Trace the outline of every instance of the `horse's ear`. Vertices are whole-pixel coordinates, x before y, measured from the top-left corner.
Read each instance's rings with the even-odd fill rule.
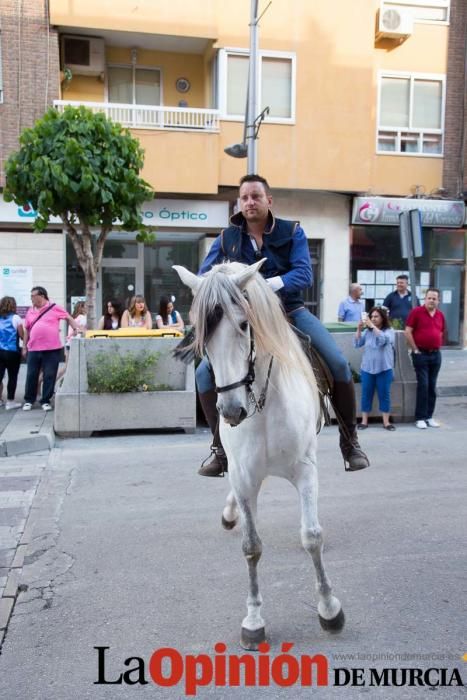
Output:
[[[255,263],[251,265],[243,271],[234,275],[233,279],[240,289],[244,289],[249,280],[252,278],[261,267],[268,258],[263,258]]]
[[[186,286],[190,287],[194,295],[196,293],[203,282],[203,279],[194,274],[182,266],[176,265],[171,266],[178,274],[181,280]]]

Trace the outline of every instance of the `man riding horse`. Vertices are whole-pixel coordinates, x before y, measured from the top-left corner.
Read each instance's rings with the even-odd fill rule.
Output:
[[[272,196],[267,180],[258,175],[246,175],[240,180],[239,199],[241,211],[231,217],[229,227],[221,232],[214,242],[200,269],[200,274],[209,271],[213,265],[228,261],[236,261],[249,265],[263,258],[267,258],[260,271],[274,292],[279,295],[290,323],[310,338],[312,345],[325,361],[333,377],[331,400],[339,420],[340,446],[346,467],[351,472],[369,467],[369,460],[359,445],[356,432],[356,411],[354,386],[349,365],[335,343],[331,335],[314,315],[304,307],[303,290],[312,285],[312,271],[307,239],[303,230],[297,222],[275,218],[271,210]],[[216,407],[217,396],[210,366],[204,358],[196,370],[196,381],[201,405],[209,426],[213,434],[212,459],[201,467],[198,473],[204,476],[221,476],[227,469],[227,460],[218,434],[218,415]]]

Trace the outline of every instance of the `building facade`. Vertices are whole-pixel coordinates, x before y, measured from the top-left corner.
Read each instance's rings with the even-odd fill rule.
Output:
[[[258,111],[270,107],[258,136],[258,170],[272,185],[277,215],[300,219],[310,241],[316,283],[306,302],[324,321],[336,321],[338,304],[360,273],[374,272],[375,285],[368,282],[367,298],[376,298],[376,278],[385,280],[405,267],[396,254],[389,259],[383,253],[398,244],[398,222],[382,227],[351,219],[357,196],[437,201],[446,178],[449,137],[446,105],[451,93],[448,75],[453,47],[451,13],[459,13],[460,0],[338,1],[337,5],[297,0],[275,0],[259,22]],[[87,104],[128,126],[146,150],[144,176],[156,191],[156,199],[147,209],[158,226],[156,244],[143,248],[132,235],[113,231],[106,246],[100,284],[100,301],[109,295],[127,296],[130,291],[142,291],[155,312],[160,294],[176,293],[177,307],[186,313],[189,302],[171,272],[171,264],[182,263],[194,270],[236,204],[236,184],[246,170],[246,161],[229,157],[223,149],[243,139],[248,63],[250,1],[227,3],[217,0],[187,3],[181,0],[132,3],[127,0],[77,1],[49,0],[50,21],[49,44],[60,58],[59,93],[53,100],[57,110],[68,104]],[[423,260],[419,287],[441,281],[437,266],[450,246],[466,260],[463,226],[444,228],[443,223],[426,231],[428,258]],[[65,242],[66,276],[66,301],[82,293],[83,281],[70,244]],[[456,294],[460,299],[457,319],[453,323],[453,342],[461,342],[465,272],[457,269]],[[369,236],[373,245],[372,259],[361,260],[361,239]],[[459,191],[450,195],[452,203],[464,207]]]

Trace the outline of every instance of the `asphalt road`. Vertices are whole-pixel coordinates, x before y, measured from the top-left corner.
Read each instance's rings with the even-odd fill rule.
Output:
[[[186,697],[183,682],[163,689],[151,681],[148,661],[155,650],[169,646],[184,656],[206,654],[214,660],[214,644],[224,642],[227,656],[242,653],[238,643],[241,621],[245,613],[247,578],[239,531],[223,532],[219,523],[228,480],[198,478],[195,467],[206,454],[207,434],[137,435],[61,441],[52,452],[40,482],[31,513],[35,534],[24,563],[23,582],[28,588],[17,601],[0,658],[0,690],[4,700],[61,700],[93,698]],[[322,654],[327,657],[329,686],[316,687],[217,687],[213,684],[198,689],[197,698],[309,698],[312,692],[324,698],[427,698],[428,686],[370,687],[371,668],[448,668],[448,681],[455,668],[467,684],[466,594],[467,397],[440,399],[437,414],[443,427],[421,431],[404,424],[391,434],[374,425],[361,436],[373,467],[361,473],[345,473],[338,453],[336,428],[325,428],[320,439],[320,519],[326,533],[326,567],[346,613],[347,623],[341,635],[330,635],[320,629],[315,610],[314,577],[311,561],[300,545],[298,501],[291,485],[271,478],[264,485],[260,499],[259,526],[264,552],[259,568],[271,662],[281,651],[282,642],[293,642],[292,656]],[[106,647],[105,680],[116,680],[122,672],[141,667],[128,677],[133,681],[145,674],[147,685],[98,684],[98,647]],[[361,667],[364,686],[332,687],[337,668]],[[436,697],[466,698],[464,687],[437,687]],[[123,662],[130,657],[141,657],[141,662]]]

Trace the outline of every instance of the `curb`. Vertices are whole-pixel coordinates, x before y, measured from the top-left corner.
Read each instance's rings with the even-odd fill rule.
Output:
[[[51,450],[55,444],[55,434],[53,424],[53,412],[46,413],[35,411],[27,412],[17,411],[13,418],[3,432],[0,442],[0,458],[15,456],[38,451]]]
[[[437,385],[436,391],[438,396],[448,397],[463,396],[467,396],[467,386],[459,386]]]
[[[24,585],[20,583],[24,562],[24,558],[27,550],[32,539],[32,526],[29,518],[29,514],[26,521],[24,530],[18,543],[12,563],[10,565],[5,587],[0,598],[0,653],[8,629],[8,625],[16,603],[19,593],[27,589]]]

